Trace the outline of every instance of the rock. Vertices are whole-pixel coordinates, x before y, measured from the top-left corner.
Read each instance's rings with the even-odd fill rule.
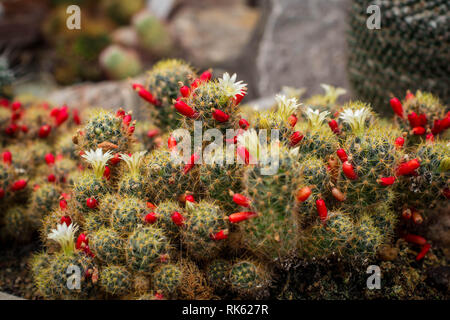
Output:
[[[167,0],[163,1],[159,0],[149,0],[147,6],[150,11],[156,16],[160,19],[167,19],[172,11],[176,1],[174,0]]]
[[[236,2],[226,6],[217,6],[193,7],[185,6],[181,10],[174,18],[172,22],[175,34],[179,37],[179,42],[181,46],[188,54],[187,60],[191,61],[194,65],[205,68],[219,64],[223,65],[239,57],[250,40],[260,16],[260,10],[249,7],[240,2]]]
[[[112,39],[114,43],[127,47],[137,47],[138,45],[138,37],[136,32],[134,28],[129,26],[125,26],[127,27],[121,27],[115,30],[112,34]]]
[[[263,37],[259,47],[259,51],[256,63],[259,77],[258,89],[259,93],[274,94],[284,85],[296,87],[306,87],[308,95],[320,93],[320,84],[324,83],[345,88],[349,88],[346,72],[346,9],[350,5],[348,0],[271,0],[272,8],[266,23]]]

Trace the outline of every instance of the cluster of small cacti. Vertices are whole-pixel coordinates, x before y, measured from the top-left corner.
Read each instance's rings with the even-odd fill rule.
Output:
[[[448,79],[448,57],[446,52],[449,42],[448,27],[447,22],[449,10],[449,2],[445,0],[422,1],[413,0],[380,1],[360,0],[353,0],[351,4],[349,24],[349,49],[348,70],[350,83],[353,87],[358,98],[371,103],[381,112],[389,101],[389,93],[399,96],[408,90],[425,90],[437,95],[448,105],[450,93],[446,79]],[[370,26],[379,19],[379,26]]]
[[[399,239],[419,252],[412,256],[402,249],[401,259],[423,263],[431,247],[430,242],[415,233],[415,228],[428,218],[423,209],[430,205],[445,205],[449,194],[449,147],[442,130],[439,136],[417,143],[408,140],[416,138],[407,134],[399,121],[382,121],[368,105],[358,101],[337,106],[337,98],[343,91],[326,85],[326,95],[313,97],[303,107],[294,96],[278,95],[273,110],[252,113],[246,120],[241,113],[240,102],[247,92],[245,84],[226,73],[221,78],[213,79],[211,70],[198,76],[188,64],[177,60],[162,61],[150,71],[146,85],[133,84],[133,88],[155,113],[158,124],[145,123],[144,130],[122,109],[114,113],[103,110],[95,111],[72,139],[88,169],[73,178],[73,189],[60,202],[59,208],[51,208],[42,200],[37,203],[46,213],[41,226],[41,239],[46,249],[31,261],[36,287],[45,298],[193,299],[236,298],[300,297],[311,288],[298,286],[303,280],[300,270],[320,269],[332,263],[359,270],[380,260],[392,270],[399,270],[398,249],[394,244]],[[202,130],[215,129],[223,134],[222,141],[214,141],[216,145],[227,144],[226,156],[210,150],[213,144],[203,141],[196,147],[189,146],[189,160],[182,162],[185,139],[193,138],[198,127]],[[81,285],[70,291],[63,285],[70,276],[65,269],[71,265],[81,269]],[[319,283],[330,290],[329,298],[339,285],[325,276]],[[411,277],[405,296],[387,293],[391,298],[407,296],[422,277]],[[266,141],[260,137],[263,128],[268,130]],[[231,165],[224,160],[230,155],[236,160]],[[404,268],[420,274],[420,270],[408,265]],[[178,136],[177,128],[185,129],[186,135]],[[226,136],[227,129],[235,129],[231,137]],[[442,119],[442,113],[438,113],[430,117]],[[50,190],[42,189],[42,194],[47,195]],[[392,281],[401,287],[402,281]],[[202,155],[204,163],[197,161]],[[274,288],[284,288],[281,293]]]
[[[33,234],[38,229],[43,213],[50,211],[58,202],[62,193],[70,190],[71,180],[78,170],[78,163],[75,157],[75,149],[72,142],[68,145],[64,138],[64,134],[72,135],[76,127],[80,122],[80,116],[78,110],[74,109],[70,110],[67,106],[52,108],[46,103],[29,103],[16,101],[11,102],[3,98],[0,113],[5,117],[2,121],[0,137],[2,157],[0,168],[1,183],[0,190],[0,204],[1,210],[0,221],[2,240],[29,241]]]

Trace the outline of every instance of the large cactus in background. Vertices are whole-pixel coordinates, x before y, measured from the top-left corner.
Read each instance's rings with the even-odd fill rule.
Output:
[[[389,104],[389,93],[398,96],[402,95],[408,90],[426,90],[438,95],[447,105],[450,100],[450,93],[447,82],[449,71],[447,48],[450,42],[447,22],[449,10],[449,4],[447,0],[425,1],[412,1],[408,0],[386,1],[353,0],[351,7],[350,18],[348,70],[351,84],[356,94],[358,99],[372,103],[378,110],[386,112]],[[366,13],[369,5],[376,5],[380,7],[381,21],[381,29],[370,29],[366,26],[366,22],[370,15]]]

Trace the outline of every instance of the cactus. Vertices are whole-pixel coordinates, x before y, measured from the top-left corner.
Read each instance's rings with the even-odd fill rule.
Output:
[[[160,266],[154,271],[152,275],[154,287],[155,291],[164,295],[162,296],[168,297],[173,296],[176,292],[181,283],[183,275],[181,269],[177,265],[171,264],[165,264]]]
[[[270,276],[268,272],[264,266],[252,261],[244,260],[243,261],[239,261],[233,264],[230,271],[229,276],[230,282],[232,289],[240,295],[244,296],[255,297],[270,284]]]
[[[121,239],[119,234],[114,229],[108,228],[103,227],[98,229],[94,232],[90,238],[90,242],[91,248],[97,258],[103,261],[109,265],[122,265],[125,261],[125,240]],[[111,293],[110,291],[107,292]]]
[[[44,213],[48,212],[56,205],[59,198],[60,194],[53,184],[47,183],[39,186],[39,188],[32,193],[31,200],[31,204],[30,208],[34,211],[40,215]]]
[[[146,210],[145,203],[138,198],[134,197],[126,196],[118,200],[113,209],[110,222],[112,227],[121,234],[131,233],[137,226],[138,224],[142,223]]]
[[[182,233],[182,238],[187,250],[191,256],[199,260],[212,259],[224,246],[224,240],[214,240],[214,236],[219,232],[227,230],[227,225],[224,212],[215,204],[201,199],[200,203],[196,203],[187,206],[187,214]]]
[[[152,97],[151,101],[147,101],[156,106],[157,118],[159,122],[158,125],[162,128],[173,129],[178,128],[180,123],[179,119],[174,113],[172,108],[174,100],[180,95],[179,91],[180,87],[179,83],[188,82],[189,78],[195,76],[194,70],[186,63],[180,60],[169,59],[158,62],[148,73],[148,77],[146,81],[146,86],[149,92]],[[136,87],[139,93],[144,89],[140,86]]]
[[[170,200],[166,200],[158,204],[158,206],[155,210],[157,214],[157,225],[163,229],[170,238],[170,239],[174,240],[178,239],[180,232],[180,228],[172,220],[172,216],[175,211],[183,215],[184,210],[179,206],[177,202]]]
[[[120,296],[124,295],[130,291],[132,287],[132,276],[130,272],[124,267],[118,266],[108,266],[101,270],[99,276],[99,284],[102,289],[107,293],[114,295]]]
[[[147,11],[143,11],[133,17],[132,24],[137,34],[140,41],[140,45],[147,50],[154,54],[161,56],[165,56],[169,53],[173,46],[173,40],[169,30],[167,26],[155,16]]]
[[[348,66],[350,82],[358,98],[371,103],[379,110],[387,111],[389,103],[389,96],[385,93],[392,92],[395,96],[400,96],[409,89],[413,90],[422,89],[436,94],[442,98],[446,104],[449,100],[449,87],[445,84],[447,63],[447,59],[444,53],[448,41],[445,35],[446,29],[445,18],[448,13],[448,3],[444,0],[438,0],[431,2],[423,2],[403,0],[399,1],[378,3],[381,13],[381,29],[375,30],[366,27],[368,17],[366,10],[373,3],[368,0],[354,0],[351,7],[349,41],[350,54],[348,60]],[[423,28],[424,24],[429,27]]]
[[[305,101],[305,105],[314,108],[312,109],[317,109],[321,112],[326,111],[333,113],[337,110],[337,101],[340,96],[347,93],[345,89],[325,84],[321,84],[321,87],[324,89],[325,93],[312,96]]]
[[[123,195],[133,196],[141,199],[145,199],[146,191],[146,185],[144,181],[143,170],[141,164],[144,157],[146,151],[140,151],[142,152],[137,152],[130,156],[126,154],[121,154],[120,157],[126,164],[128,171],[126,174],[123,174],[121,179],[119,182],[119,193]]]
[[[141,62],[139,57],[136,52],[122,48],[116,45],[110,45],[102,51],[99,58],[100,64],[105,71],[111,79],[118,80],[125,79],[129,77],[133,77],[137,75],[141,72],[142,68]]]
[[[209,263],[206,270],[207,278],[211,286],[219,290],[222,289],[222,290],[229,286],[230,282],[228,277],[231,267],[230,261],[220,259],[216,259]]]
[[[172,248],[168,238],[162,229],[150,227],[150,228],[141,227],[135,229],[135,231],[130,235],[126,246],[127,262],[129,266],[134,270],[146,273],[151,272],[153,267],[166,258]]]

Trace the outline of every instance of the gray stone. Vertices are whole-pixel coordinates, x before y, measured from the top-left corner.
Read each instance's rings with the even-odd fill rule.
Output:
[[[179,38],[179,42],[181,46],[187,53],[187,59],[197,66],[205,68],[217,65],[223,65],[235,60],[242,55],[244,49],[249,42],[260,17],[260,10],[245,5],[239,2],[235,2],[226,6],[216,5],[211,5],[203,7],[193,7],[185,6],[181,10],[174,18],[172,22],[175,33]]]
[[[349,87],[346,74],[346,10],[349,4],[349,0],[271,0],[271,10],[266,22],[264,33],[260,46],[256,64],[259,77],[258,83],[253,85],[258,86],[259,94],[274,94],[284,85],[295,87],[306,87],[308,95],[321,93],[320,83],[324,83],[345,88]]]
[[[156,16],[160,19],[167,19],[169,16],[176,2],[176,0],[147,0],[147,8]]]
[[[26,300],[24,299],[7,293],[1,292],[0,292],[0,300]]]

